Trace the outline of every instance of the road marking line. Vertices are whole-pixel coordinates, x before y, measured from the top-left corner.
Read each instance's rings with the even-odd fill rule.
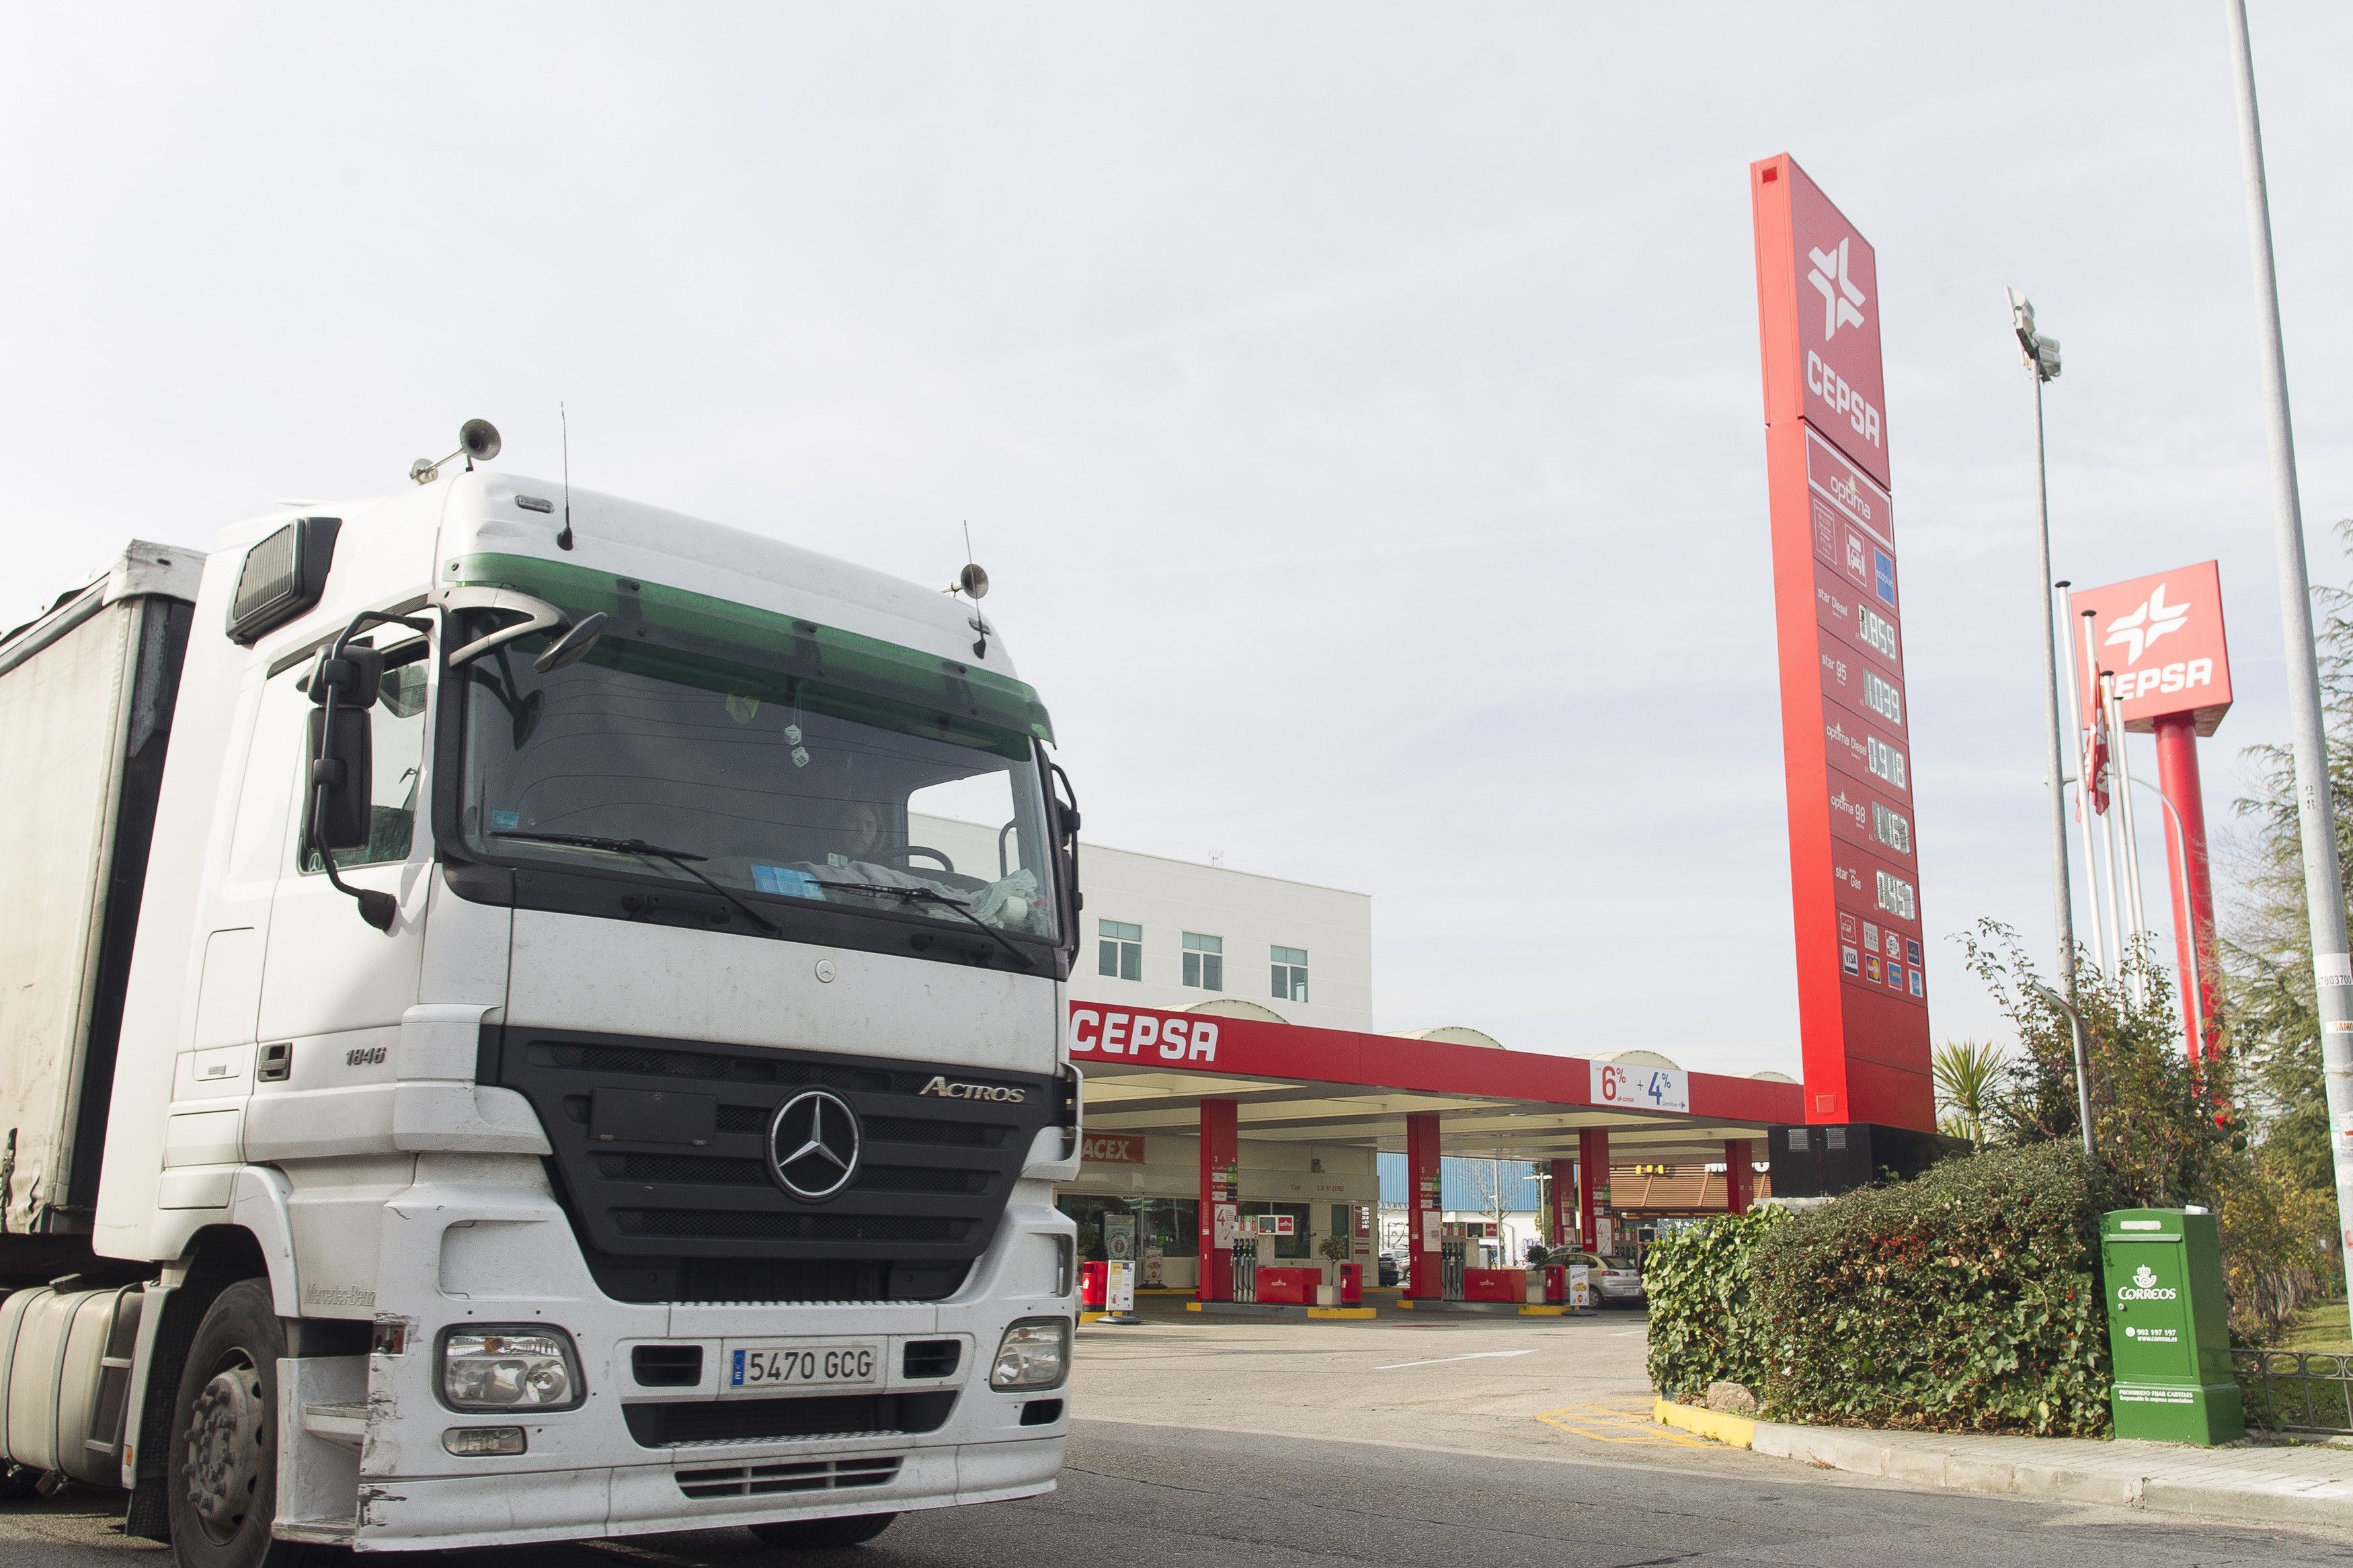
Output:
[[[1372,1370],[1393,1370],[1478,1359],[1497,1359],[1521,1356],[1534,1352],[1534,1348],[1518,1350],[1478,1352],[1377,1366]]]
[[[1660,1425],[1649,1408],[1590,1401],[1535,1415],[1535,1420],[1591,1440],[1616,1445],[1647,1447],[1715,1447],[1721,1446]]]

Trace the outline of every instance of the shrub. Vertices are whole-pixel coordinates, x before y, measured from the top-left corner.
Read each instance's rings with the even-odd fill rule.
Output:
[[[1696,1399],[1713,1382],[1734,1382],[1761,1393],[1767,1365],[1763,1337],[1755,1318],[1751,1281],[1753,1262],[1761,1241],[1789,1222],[1789,1210],[1767,1207],[1739,1215],[1718,1216],[1664,1239],[1649,1250],[1642,1279],[1650,1313],[1648,1369],[1652,1384],[1672,1397]]]
[[[1754,1300],[1749,1315],[1766,1366],[1762,1395],[1774,1415],[1811,1422],[1953,1430],[2017,1430],[2046,1435],[2100,1436],[2109,1430],[2109,1359],[2098,1271],[2096,1184],[2079,1150],[2062,1144],[2043,1144],[1946,1163],[1909,1183],[1854,1193],[1775,1227],[1749,1263]]]

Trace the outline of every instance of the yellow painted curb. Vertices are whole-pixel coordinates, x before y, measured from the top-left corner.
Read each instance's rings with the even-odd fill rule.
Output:
[[[1082,1325],[1098,1321],[1110,1314],[1100,1311],[1081,1311],[1078,1321]]]
[[[1197,1300],[1186,1302],[1186,1310],[1197,1312],[1203,1310],[1203,1304]]]
[[[1310,1319],[1372,1319],[1377,1316],[1376,1310],[1369,1307],[1308,1307],[1307,1312]]]
[[[1522,1305],[1519,1310],[1519,1315],[1534,1317],[1556,1317],[1567,1314],[1568,1309],[1566,1305]]]
[[[1757,1425],[1756,1420],[1673,1403],[1662,1399],[1654,1401],[1653,1413],[1656,1421],[1731,1446],[1746,1448],[1752,1446]]]

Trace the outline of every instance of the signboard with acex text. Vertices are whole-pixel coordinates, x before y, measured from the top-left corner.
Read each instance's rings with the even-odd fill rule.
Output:
[[[1808,1120],[1934,1130],[1928,1026],[1901,577],[1893,511],[1875,250],[1793,160],[1782,154],[1751,166],[1799,997]]]

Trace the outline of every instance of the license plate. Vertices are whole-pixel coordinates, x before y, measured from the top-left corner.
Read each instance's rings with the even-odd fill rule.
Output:
[[[831,1344],[787,1343],[731,1347],[721,1392],[726,1394],[753,1394],[822,1387],[857,1386],[879,1382],[882,1360],[880,1345],[871,1342]]]

